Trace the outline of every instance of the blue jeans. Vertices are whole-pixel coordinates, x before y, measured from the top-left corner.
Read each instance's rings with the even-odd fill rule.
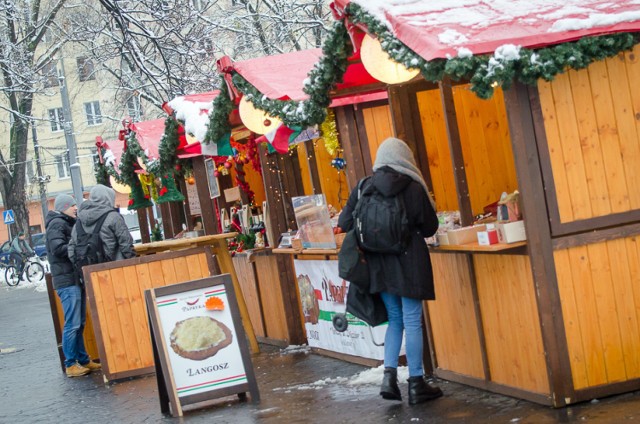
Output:
[[[387,310],[389,324],[385,335],[384,364],[385,367],[397,368],[404,330],[406,336],[406,354],[410,377],[423,376],[422,356],[423,352],[422,311],[422,301],[417,299],[402,297],[384,292],[382,292],[381,296]]]
[[[83,334],[86,318],[86,297],[84,291],[81,287],[75,285],[68,287],[60,288],[56,290],[61,301],[65,320],[62,337],[62,345],[65,358],[65,366],[69,367],[76,363],[84,364],[88,363],[90,359],[86,351],[83,338]]]

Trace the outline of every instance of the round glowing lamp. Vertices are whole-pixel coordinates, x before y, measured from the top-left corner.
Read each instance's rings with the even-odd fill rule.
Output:
[[[361,59],[364,66],[371,76],[382,82],[389,84],[397,84],[409,81],[419,74],[419,69],[408,69],[403,65],[393,60],[383,49],[378,39],[372,37],[366,33],[361,45]]]
[[[239,114],[242,121],[246,128],[257,134],[265,134],[277,128],[281,121],[277,118],[271,116],[260,110],[255,108],[253,104],[247,98],[243,96],[239,105]]]
[[[121,184],[117,182],[113,176],[109,176],[111,186],[116,192],[124,194],[130,194],[131,192],[131,188],[127,185]]]

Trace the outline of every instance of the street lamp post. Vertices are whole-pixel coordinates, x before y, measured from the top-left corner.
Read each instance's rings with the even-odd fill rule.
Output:
[[[83,199],[83,188],[80,164],[78,162],[77,148],[73,129],[72,116],[65,76],[63,61],[60,59],[61,71],[58,77],[60,84],[60,91],[62,100],[63,112],[63,124],[66,143],[69,159],[69,163],[73,193],[77,203],[80,204]]]

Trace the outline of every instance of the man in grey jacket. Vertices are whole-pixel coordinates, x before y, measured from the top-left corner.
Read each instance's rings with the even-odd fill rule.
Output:
[[[100,230],[100,236],[103,246],[103,254],[106,262],[111,261],[131,258],[136,256],[133,247],[133,240],[124,219],[115,208],[115,191],[103,185],[96,185],[91,189],[89,199],[83,202],[78,209],[77,220],[82,225],[85,232],[89,233],[93,232],[97,222],[104,214],[108,214]],[[76,257],[75,250],[77,242],[77,224],[73,228],[68,248],[69,259],[74,263]]]

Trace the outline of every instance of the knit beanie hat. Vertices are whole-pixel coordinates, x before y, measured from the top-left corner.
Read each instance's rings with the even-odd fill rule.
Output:
[[[379,147],[376,154],[376,159],[373,168],[374,172],[382,167],[387,166],[402,174],[407,175],[415,181],[422,185],[432,206],[435,208],[435,203],[430,194],[425,181],[420,170],[418,168],[413,153],[408,145],[403,141],[393,137],[388,137]]]
[[[63,212],[72,206],[77,205],[75,199],[71,196],[67,194],[60,194],[55,198],[54,205],[54,210],[59,212]]]

